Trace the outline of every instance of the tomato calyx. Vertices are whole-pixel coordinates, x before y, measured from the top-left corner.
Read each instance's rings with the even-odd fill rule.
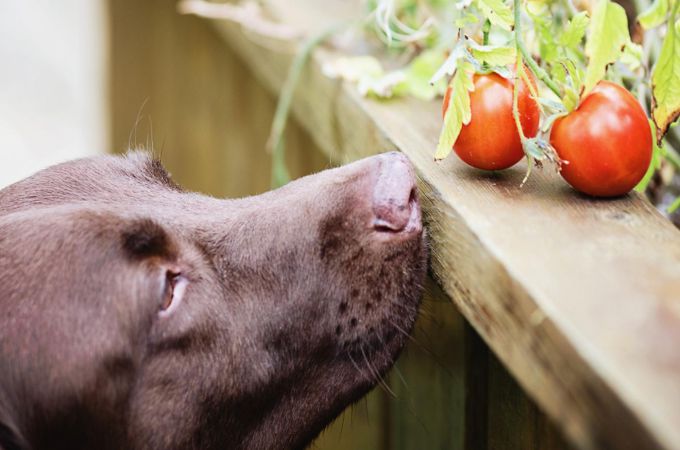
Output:
[[[556,172],[560,172],[562,165],[566,162],[561,159],[553,146],[543,136],[546,132],[545,127],[539,127],[538,134],[532,137],[525,136],[521,124],[518,103],[520,82],[528,87],[529,95],[537,105],[542,115],[545,114],[544,107],[541,103],[537,88],[536,82],[532,72],[523,63],[518,53],[518,61],[514,75],[513,100],[513,115],[520,138],[523,150],[527,160],[527,170],[525,176],[521,182],[520,187],[524,185],[528,179],[534,165],[539,169],[543,167],[543,161],[549,161],[555,168]]]

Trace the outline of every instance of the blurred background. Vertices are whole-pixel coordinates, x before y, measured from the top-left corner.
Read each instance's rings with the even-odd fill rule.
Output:
[[[277,100],[257,81],[206,20],[177,14],[176,0],[1,0],[0,13],[0,188],[50,165],[75,158],[114,152],[121,153],[132,147],[146,147],[162,160],[177,182],[189,189],[217,196],[239,197],[269,190],[271,162],[265,148]],[[436,285],[430,282],[415,336],[387,380],[390,389],[379,388],[340,417],[313,445],[319,449],[567,448],[558,432],[525,394]],[[332,164],[294,121],[286,130],[287,164],[293,178],[326,168]]]
[[[106,11],[106,2],[97,0],[65,0],[58,2],[43,0],[5,0],[0,3],[0,58],[2,65],[0,72],[0,186],[4,186],[27,176],[39,169],[64,160],[96,154],[110,149],[110,125],[108,109],[108,21]]]

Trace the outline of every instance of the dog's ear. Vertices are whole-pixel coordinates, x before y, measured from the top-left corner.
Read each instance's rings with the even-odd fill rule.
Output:
[[[137,219],[125,226],[121,234],[123,248],[129,257],[136,260],[154,257],[159,257],[165,259],[172,259],[175,255],[175,248],[166,230],[158,223],[150,219]]]
[[[0,450],[23,450],[29,447],[21,443],[21,440],[16,432],[9,426],[5,422],[0,421]]]

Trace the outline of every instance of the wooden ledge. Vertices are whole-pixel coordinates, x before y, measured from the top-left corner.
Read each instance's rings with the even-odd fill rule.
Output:
[[[428,103],[409,98],[384,102],[362,98],[354,86],[324,77],[320,65],[338,55],[327,47],[314,52],[312,62],[305,68],[293,104],[293,113],[323,150],[339,163],[395,148],[408,156],[417,168],[432,250],[432,266],[435,277],[469,321],[527,391],[576,445],[582,448],[680,448],[680,233],[636,193],[617,200],[595,200],[578,195],[550,170],[536,171],[522,189],[523,165],[501,173],[487,174],[468,168],[453,156],[437,164],[432,157],[441,124],[439,102]],[[276,94],[280,91],[298,43],[259,31],[232,20],[213,21],[225,42],[236,50],[258,80]],[[306,1],[267,0],[272,14],[288,32],[309,36],[361,8],[358,3],[345,0]]]

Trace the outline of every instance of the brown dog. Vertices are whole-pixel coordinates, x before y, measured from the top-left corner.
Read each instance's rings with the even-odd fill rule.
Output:
[[[138,152],[125,157],[100,157],[58,165],[0,191],[0,275],[4,283],[0,303],[0,448],[6,449],[238,449],[303,448],[347,406],[364,395],[392,365],[414,323],[426,266],[426,253],[413,172],[407,159],[396,153],[382,155],[297,180],[279,190],[241,200],[220,200],[180,190],[159,163]]]

